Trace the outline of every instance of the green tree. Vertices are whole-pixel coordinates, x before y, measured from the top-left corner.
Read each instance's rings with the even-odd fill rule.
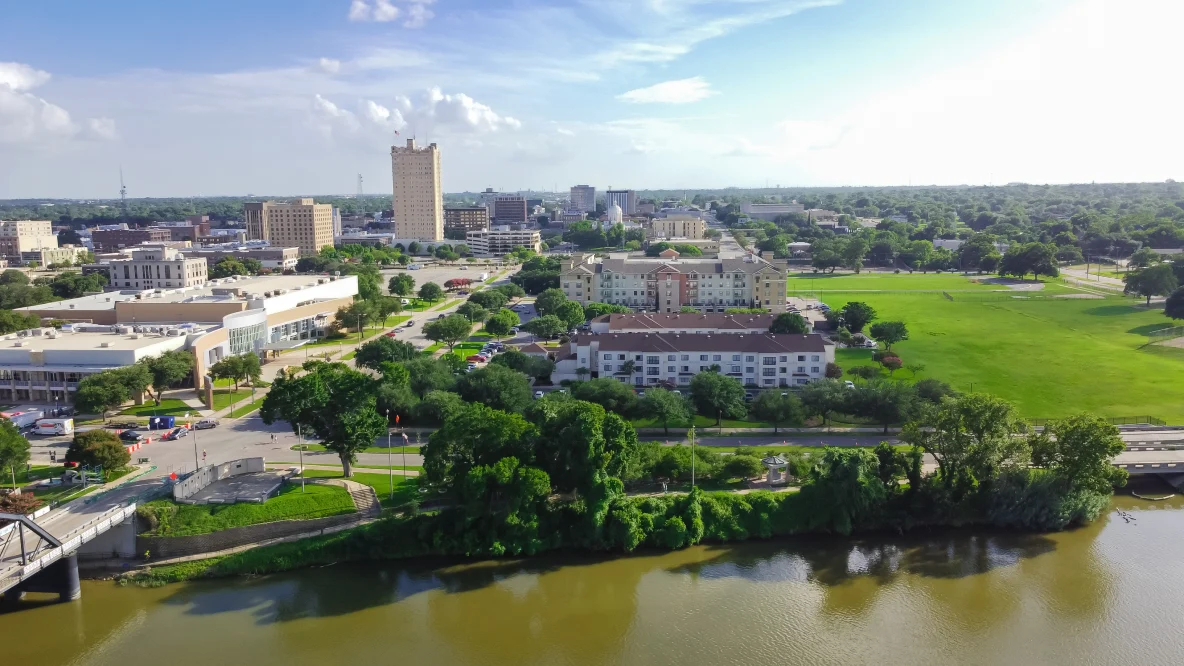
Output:
[[[84,377],[80,381],[75,397],[75,405],[81,413],[93,413],[102,414],[105,420],[107,411],[117,409],[131,398],[127,388],[113,372],[102,372]]]
[[[339,363],[313,361],[304,364],[305,373],[295,377],[279,375],[264,400],[260,412],[263,422],[269,425],[278,420],[288,421],[293,430],[320,441],[323,446],[338,455],[346,477],[352,476],[352,467],[358,453],[373,445],[379,436],[387,434],[387,419],[378,413],[375,381],[365,374]]]
[[[9,419],[0,419],[0,475],[4,477],[5,473],[14,474],[16,469],[24,467],[30,459],[30,445],[26,438],[20,434],[19,430]]]
[[[907,327],[904,322],[892,321],[882,321],[872,324],[869,331],[872,338],[885,344],[885,349],[891,349],[892,345],[901,341],[907,340],[909,336]]]
[[[765,471],[764,466],[759,458],[747,455],[733,455],[727,457],[726,461],[719,467],[714,476],[722,481],[733,478],[749,479],[761,476]]]
[[[141,361],[147,368],[151,376],[151,384],[155,391],[153,398],[156,405],[160,404],[163,390],[189,377],[193,371],[194,363],[193,353],[182,350],[174,350],[165,352],[155,357],[151,357]]]
[[[554,363],[545,357],[525,354],[517,350],[512,349],[495,356],[490,362],[492,364],[501,365],[522,373],[530,377],[541,379],[546,379],[550,377],[554,369]]]
[[[812,382],[803,387],[800,393],[800,397],[807,414],[820,416],[823,420],[823,425],[826,425],[831,414],[847,410],[851,395],[849,391],[840,381],[829,379]]]
[[[249,273],[246,266],[238,259],[232,256],[225,256],[209,268],[208,275],[210,279],[219,279],[233,276],[248,275]]]
[[[934,458],[939,467],[938,480],[946,488],[967,492],[979,483],[991,482],[1002,469],[1026,467],[1031,458],[1031,450],[1026,440],[1015,435],[1027,432],[1026,424],[1019,420],[1011,404],[993,396],[975,393],[946,398],[939,405],[922,409],[918,417],[906,424],[902,436],[905,441],[919,447]]]
[[[638,401],[636,394],[629,386],[610,377],[602,377],[579,383],[573,386],[571,392],[574,398],[600,405],[606,410],[626,417],[630,416],[635,412]]]
[[[1160,255],[1150,248],[1141,248],[1132,254],[1128,261],[1128,267],[1145,268],[1161,261]]]
[[[444,293],[443,289],[438,285],[432,282],[427,282],[420,286],[418,293],[418,297],[422,300],[432,303],[442,298]]]
[[[1029,436],[1033,464],[1047,468],[1067,485],[1070,492],[1083,491],[1109,495],[1113,488],[1125,485],[1128,475],[1127,471],[1113,466],[1113,458],[1125,450],[1125,444],[1120,435],[1118,428],[1100,417],[1084,414],[1050,422],[1043,431]]]
[[[552,338],[561,334],[567,330],[566,323],[555,315],[545,315],[531,320],[523,325],[523,329],[540,338]]]
[[[473,324],[463,315],[454,314],[441,319],[426,323],[423,327],[424,337],[439,343],[446,343],[451,351],[457,342],[467,339],[471,334]]]
[[[503,337],[510,335],[512,328],[518,326],[520,322],[519,315],[514,311],[506,309],[500,309],[493,313],[485,322],[485,330],[499,340]]]
[[[632,312],[628,306],[596,302],[590,302],[584,307],[585,313],[585,319],[590,320],[605,314],[620,313],[627,313]]]
[[[861,378],[865,380],[870,380],[880,376],[880,370],[873,366],[857,366],[847,369],[846,373],[850,376]]]
[[[353,328],[360,333],[364,330],[365,326],[376,321],[378,316],[374,301],[367,300],[356,297],[350,305],[339,308],[335,315],[336,322],[348,328]]]
[[[421,398],[434,391],[450,391],[456,382],[456,377],[452,369],[445,360],[428,356],[420,356],[406,361],[403,365],[408,372],[410,388]]]
[[[844,305],[839,311],[841,319],[842,325],[847,328],[851,333],[860,333],[866,325],[876,318],[876,310],[864,302],[853,301]]]
[[[828,447],[809,475],[809,481],[802,489],[801,494],[808,507],[809,524],[812,529],[831,531],[846,536],[861,525],[872,523],[882,509],[886,496],[886,490],[878,475],[879,461],[871,451],[865,449]]]
[[[747,412],[744,400],[745,392],[740,381],[716,372],[700,372],[692,380],[690,386],[691,400],[698,412],[703,416],[716,416],[716,425],[721,425],[721,418],[742,419]]]
[[[126,447],[114,433],[100,428],[88,431],[76,432],[65,456],[66,461],[92,467],[101,466],[105,472],[116,470],[127,466],[130,462],[130,455],[127,451]]]
[[[538,429],[519,414],[500,411],[481,404],[466,403],[447,418],[440,429],[432,433],[422,451],[425,475],[431,483],[443,484],[446,478],[463,479],[473,467],[495,464],[503,458],[512,457],[532,462],[534,456],[534,446]]]
[[[409,274],[404,272],[400,272],[391,278],[388,283],[388,290],[393,294],[403,297],[405,297],[413,293],[415,285],[415,278]]]
[[[483,290],[472,293],[467,300],[490,311],[494,311],[503,308],[508,301],[508,297],[503,292],[495,290]]]
[[[804,409],[800,400],[795,395],[786,394],[773,390],[768,390],[760,393],[750,407],[751,414],[759,420],[773,424],[775,434],[782,425],[800,427],[804,421]]]
[[[1165,302],[1165,316],[1175,319],[1184,319],[1184,286],[1172,292]]]
[[[552,288],[544,291],[536,297],[535,306],[540,315],[549,315],[556,314],[561,304],[567,301],[567,298],[563,291],[557,288]]]
[[[30,281],[27,275],[23,272],[19,270],[10,268],[3,271],[0,275],[0,285],[10,285],[23,286],[28,285]]]
[[[209,374],[216,379],[227,379],[233,381],[237,392],[241,382],[249,380],[256,382],[261,374],[261,369],[258,356],[251,351],[243,354],[228,356],[209,367]]]
[[[451,392],[437,390],[430,392],[423,397],[417,408],[415,417],[417,422],[423,424],[443,424],[464,408],[466,404],[457,394]]]
[[[381,326],[385,326],[388,318],[392,315],[401,312],[403,308],[400,299],[395,297],[382,295],[376,298],[372,301],[375,317],[374,321]]]
[[[1146,304],[1150,306],[1150,301],[1153,296],[1166,296],[1170,294],[1179,286],[1171,266],[1167,264],[1159,264],[1125,275],[1124,279],[1125,283],[1124,293],[1141,295],[1146,298]]]
[[[585,314],[584,309],[577,301],[564,301],[555,311],[555,315],[560,318],[569,329],[574,329],[585,322]]]
[[[669,434],[670,425],[680,426],[689,425],[693,417],[692,407],[686,398],[671,391],[660,388],[651,388],[646,391],[644,397],[639,401],[638,410],[640,414],[662,425],[665,434]]]
[[[467,301],[457,308],[456,314],[466,317],[472,323],[480,323],[486,320],[489,316],[489,312],[484,308],[471,301]]]
[[[516,284],[511,283],[509,284],[500,285],[487,291],[502,293],[508,299],[517,299],[525,296],[525,292],[523,288]]]
[[[411,343],[396,340],[391,337],[381,336],[360,346],[357,350],[355,357],[355,365],[379,371],[383,363],[408,361],[419,356],[419,353]]]
[[[467,402],[480,403],[492,408],[508,412],[522,412],[531,402],[530,386],[525,375],[500,365],[492,364],[462,376],[456,384],[456,392]]]
[[[775,317],[770,326],[769,332],[776,334],[804,334],[809,333],[810,327],[806,319],[799,314],[795,313],[781,313]]]
[[[29,314],[8,310],[0,310],[0,335],[38,327],[40,324],[40,317],[34,314]]]

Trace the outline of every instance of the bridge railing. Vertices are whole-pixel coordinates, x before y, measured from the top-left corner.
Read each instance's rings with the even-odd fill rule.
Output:
[[[15,566],[0,575],[0,591],[7,589],[17,582],[34,574],[106,531],[114,525],[121,523],[136,512],[136,504],[131,504],[113,509],[60,537],[61,545],[30,554],[32,558],[24,565]]]
[[[1145,415],[1139,416],[1127,416],[1106,418],[1105,420],[1112,425],[1145,425],[1162,426],[1167,425],[1165,421],[1156,417]],[[1059,419],[1041,418],[1031,418],[1026,420],[1032,425],[1042,427]]]

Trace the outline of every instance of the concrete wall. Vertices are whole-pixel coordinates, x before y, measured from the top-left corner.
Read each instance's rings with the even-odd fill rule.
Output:
[[[79,559],[131,558],[137,556],[136,545],[136,520],[134,512],[121,524],[112,526],[108,531],[101,534],[91,541],[81,546],[78,551]]]
[[[136,552],[141,556],[148,551],[152,560],[215,552],[272,539],[305,534],[313,535],[327,529],[349,525],[365,518],[360,514],[352,513],[338,516],[302,521],[282,521],[229,529],[210,534],[179,537],[160,537],[136,536]]]
[[[157,301],[149,300],[117,302],[115,308],[117,321],[121,323],[143,322],[162,323],[185,323],[189,322],[210,323],[222,323],[224,316],[247,309],[247,302],[242,300],[219,302],[201,302],[185,303]]]
[[[183,500],[195,494],[207,486],[216,481],[249,473],[261,472],[265,470],[264,458],[258,457],[230,461],[216,465],[205,466],[189,477],[175,484],[173,488],[173,500]]]

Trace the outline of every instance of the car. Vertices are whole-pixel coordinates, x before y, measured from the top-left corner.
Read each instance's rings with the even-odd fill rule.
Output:
[[[458,296],[466,296],[470,293],[466,290],[461,290],[456,292],[457,297]]]
[[[561,388],[557,390],[557,393],[562,394],[566,394],[567,392],[567,390],[563,388]]]
[[[469,267],[465,266],[461,266],[460,265],[459,270],[462,270],[467,271]]]
[[[855,385],[852,381],[848,380],[847,379],[844,383],[845,388],[851,389],[855,389]]]
[[[167,432],[162,438],[167,441],[174,441],[181,438],[189,436],[189,429],[184,427],[178,427]]]
[[[539,399],[543,397],[544,395],[542,391],[537,389],[534,393],[534,397],[535,399]]]
[[[781,397],[784,398],[788,396],[788,393],[783,391],[782,393],[781,391]]]
[[[512,327],[510,330],[511,334],[515,335],[519,335],[520,331],[519,327]]]
[[[396,331],[391,331],[384,334],[385,337],[392,337],[390,338],[396,337]]]
[[[219,421],[216,419],[203,419],[194,423],[193,428],[197,430],[208,429],[216,428],[219,424]]]
[[[133,430],[125,430],[119,434],[119,438],[124,441],[137,442],[144,440],[146,438],[143,434]]]
[[[466,361],[470,363],[471,365],[486,360],[477,354],[467,356]]]
[[[637,393],[638,397],[644,397],[645,395],[645,390],[638,390]]]
[[[414,326],[415,322],[413,320],[409,320],[405,325],[406,328],[410,328]]]
[[[477,365],[474,363],[470,362],[467,366],[467,371],[470,372],[476,369]]]
[[[408,299],[404,298],[402,299],[401,300],[401,304],[404,305],[410,305],[411,301]]]
[[[673,390],[672,393],[676,395],[681,396],[682,394],[683,393],[679,390]]]
[[[877,342],[871,339],[866,339],[862,345],[865,348],[875,348],[879,345]]]

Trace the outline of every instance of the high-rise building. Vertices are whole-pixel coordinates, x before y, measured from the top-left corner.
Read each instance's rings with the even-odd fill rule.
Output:
[[[528,217],[528,210],[525,197],[518,195],[497,195],[494,204],[493,218],[496,224],[505,225],[526,224]]]
[[[150,227],[141,229],[116,228],[112,229],[96,229],[91,232],[92,243],[96,252],[112,252],[124,248],[134,247],[146,243],[172,241],[172,234],[168,228]]]
[[[466,231],[478,231],[487,230],[489,226],[489,215],[487,209],[483,206],[475,206],[471,207],[452,207],[444,209],[446,229],[458,229]]]
[[[58,248],[57,236],[52,232],[52,223],[47,220],[25,220],[23,221],[0,221],[0,258],[5,258],[14,263],[20,262],[22,253],[43,249]]]
[[[480,205],[484,206],[488,210],[488,215],[492,218],[494,214],[495,200],[500,195],[491,188],[486,188],[486,190],[479,194]]]
[[[606,207],[611,207],[614,203],[620,206],[625,215],[637,215],[637,198],[636,191],[632,190],[610,190],[606,190]]]
[[[393,199],[394,231],[398,238],[437,241],[444,239],[444,221],[440,153],[437,144],[433,143],[425,148],[417,147],[414,139],[407,139],[405,147],[392,146]]]
[[[595,187],[587,185],[577,185],[570,188],[570,203],[569,210],[577,210],[581,212],[595,211]]]
[[[317,255],[323,247],[333,245],[333,207],[329,204],[318,204],[311,198],[303,198],[287,202],[248,202],[244,204],[244,218],[246,223],[248,238],[252,240],[267,240],[274,246],[299,248],[301,256]]]

